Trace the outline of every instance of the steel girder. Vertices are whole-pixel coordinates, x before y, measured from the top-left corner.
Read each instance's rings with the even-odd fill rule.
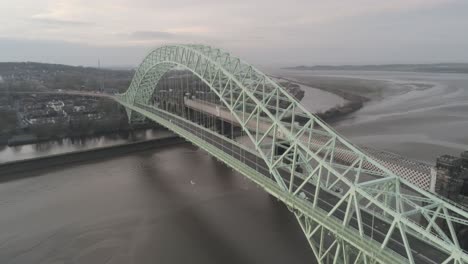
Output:
[[[270,193],[287,204],[294,213],[319,263],[331,262],[336,263],[425,263],[424,260],[446,263],[468,263],[468,254],[460,248],[455,228],[468,225],[468,214],[465,209],[414,185],[373,159],[341,136],[317,117],[309,112],[283,88],[254,67],[222,50],[202,45],[168,45],[153,50],[143,61],[137,70],[129,88],[125,93],[116,96],[117,100],[126,107],[130,121],[145,116],[158,122],[198,145],[265,188]],[[157,83],[166,72],[177,66],[187,69],[204,81],[218,97],[222,107],[230,111],[254,145],[254,154],[262,158],[277,186],[266,185],[264,177],[222,154],[161,117],[141,108],[149,103]],[[425,255],[425,249],[439,252],[440,257]],[[351,158],[343,159],[341,153],[352,153]],[[278,155],[278,147],[286,150]]]

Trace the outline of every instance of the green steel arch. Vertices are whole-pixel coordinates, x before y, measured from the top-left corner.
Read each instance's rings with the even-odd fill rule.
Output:
[[[202,45],[166,45],[151,51],[137,69],[130,86],[126,92],[116,96],[116,100],[125,106],[130,120],[137,120],[143,117],[153,119],[194,143],[246,176],[285,203],[297,218],[318,263],[424,263],[468,263],[468,254],[460,246],[455,229],[468,226],[468,213],[461,207],[420,188],[375,160],[349,142],[317,117],[309,112],[281,86],[253,66],[222,50]],[[229,113],[252,141],[254,148],[253,154],[262,158],[272,177],[268,178],[183,129],[175,121],[183,122],[182,117],[150,107],[150,101],[160,79],[174,67],[181,67],[190,71],[207,84],[219,100],[220,105],[215,109]],[[284,149],[282,153],[277,152],[278,147]]]

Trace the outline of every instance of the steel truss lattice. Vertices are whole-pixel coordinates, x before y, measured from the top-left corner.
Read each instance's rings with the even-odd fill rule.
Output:
[[[461,207],[418,187],[375,160],[341,136],[317,117],[306,110],[293,96],[271,79],[251,65],[222,50],[202,45],[169,45],[152,50],[136,71],[130,86],[126,92],[115,97],[118,102],[125,106],[131,122],[149,118],[167,127],[210,153],[261,186],[268,192],[285,203],[295,215],[318,262],[325,263],[468,263],[468,255],[460,246],[456,231],[468,225],[468,213]],[[158,83],[165,74],[176,67],[188,70],[204,82],[217,97],[216,113],[211,113],[240,127],[254,145],[248,154],[260,157],[268,172],[270,178],[223,152],[220,148],[189,131],[194,128],[214,135],[209,137],[223,137],[204,127],[192,124],[184,117],[152,106],[151,101]],[[230,142],[240,148],[246,148],[237,142]],[[229,118],[222,115],[228,112]],[[188,102],[197,105],[195,101]]]

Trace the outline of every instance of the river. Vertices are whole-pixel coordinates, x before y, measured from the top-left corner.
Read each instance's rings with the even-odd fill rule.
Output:
[[[344,79],[358,83],[363,80],[369,80],[381,82],[381,96],[364,105],[361,109],[350,115],[346,119],[334,125],[335,129],[354,143],[401,154],[410,158],[434,164],[437,157],[443,154],[448,154],[459,156],[460,152],[468,150],[468,74],[451,74],[399,72],[361,71],[290,71],[282,70],[281,75],[305,82],[317,76],[325,76]]]
[[[311,263],[313,256],[295,220],[287,209],[249,181],[190,144],[184,144],[131,154],[120,157],[25,173],[31,177],[0,183],[0,263],[245,263]],[[296,72],[284,77],[308,78],[312,74],[332,75],[353,78],[376,79],[394,84],[387,89],[393,89],[382,98],[369,102],[361,109],[335,125],[336,129],[354,142],[388,150],[430,162],[440,153],[457,153],[467,148],[468,140],[468,79],[468,75],[370,72]],[[39,148],[28,146],[17,149],[3,149],[0,155],[5,161],[19,154],[25,157],[44,154],[43,148],[51,153],[64,152],[63,143]],[[85,140],[87,147],[113,140],[108,138],[99,140]],[[66,141],[66,150],[78,149],[81,144]]]

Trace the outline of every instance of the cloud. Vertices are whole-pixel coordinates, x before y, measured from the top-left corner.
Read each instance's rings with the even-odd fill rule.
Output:
[[[4,38],[0,37],[0,49],[8,52],[0,52],[0,61],[33,61],[63,64],[92,66],[96,67],[99,59],[102,66],[123,65],[138,65],[144,57],[153,47],[129,46],[122,47],[108,46],[97,46],[68,42],[52,40],[44,40],[18,39]]]
[[[33,16],[31,19],[38,22],[45,24],[57,26],[81,26],[94,25],[94,23],[85,21],[73,20],[67,20],[63,19],[51,18],[41,17]]]
[[[349,1],[333,0],[326,1],[316,0],[294,0],[293,4],[287,1],[275,0],[255,0],[255,5],[245,0],[205,0],[201,1],[191,0],[170,1],[156,0],[15,0],[15,4],[8,5],[0,3],[0,25],[14,24],[16,28],[5,26],[0,29],[1,36],[21,38],[24,33],[31,37],[81,42],[97,45],[111,45],[146,44],[161,40],[171,40],[197,42],[226,42],[232,40],[236,42],[253,40],[250,36],[262,36],[261,40],[255,37],[256,44],[288,41],[302,41],[304,34],[315,34],[314,30],[329,27],[344,20],[351,20],[369,15],[423,9],[444,4],[455,0],[394,0],[390,1],[358,0]],[[23,17],[23,22],[25,15],[34,25],[11,23],[16,17]],[[265,12],[259,12],[255,6],[265,6]],[[12,7],[18,6],[16,12],[6,12]],[[20,10],[25,5],[31,10]]]
[[[156,0],[17,0],[12,1],[0,1],[0,37],[15,39],[44,40],[73,43],[84,50],[83,46],[120,48],[137,47],[144,49],[161,45],[168,42],[208,44],[221,47],[247,59],[267,64],[271,62],[299,64],[324,63],[369,63],[399,59],[392,54],[406,54],[401,59],[419,61],[424,57],[433,58],[438,53],[443,60],[451,60],[456,53],[466,59],[465,53],[453,45],[461,46],[468,42],[465,32],[468,25],[468,0],[348,0],[294,0],[290,1],[278,0],[180,0],[176,1]],[[122,55],[116,51],[116,56]]]
[[[175,34],[163,31],[137,31],[130,33],[129,36],[131,39],[140,40],[153,40],[168,39],[172,39],[176,37],[177,35]]]

